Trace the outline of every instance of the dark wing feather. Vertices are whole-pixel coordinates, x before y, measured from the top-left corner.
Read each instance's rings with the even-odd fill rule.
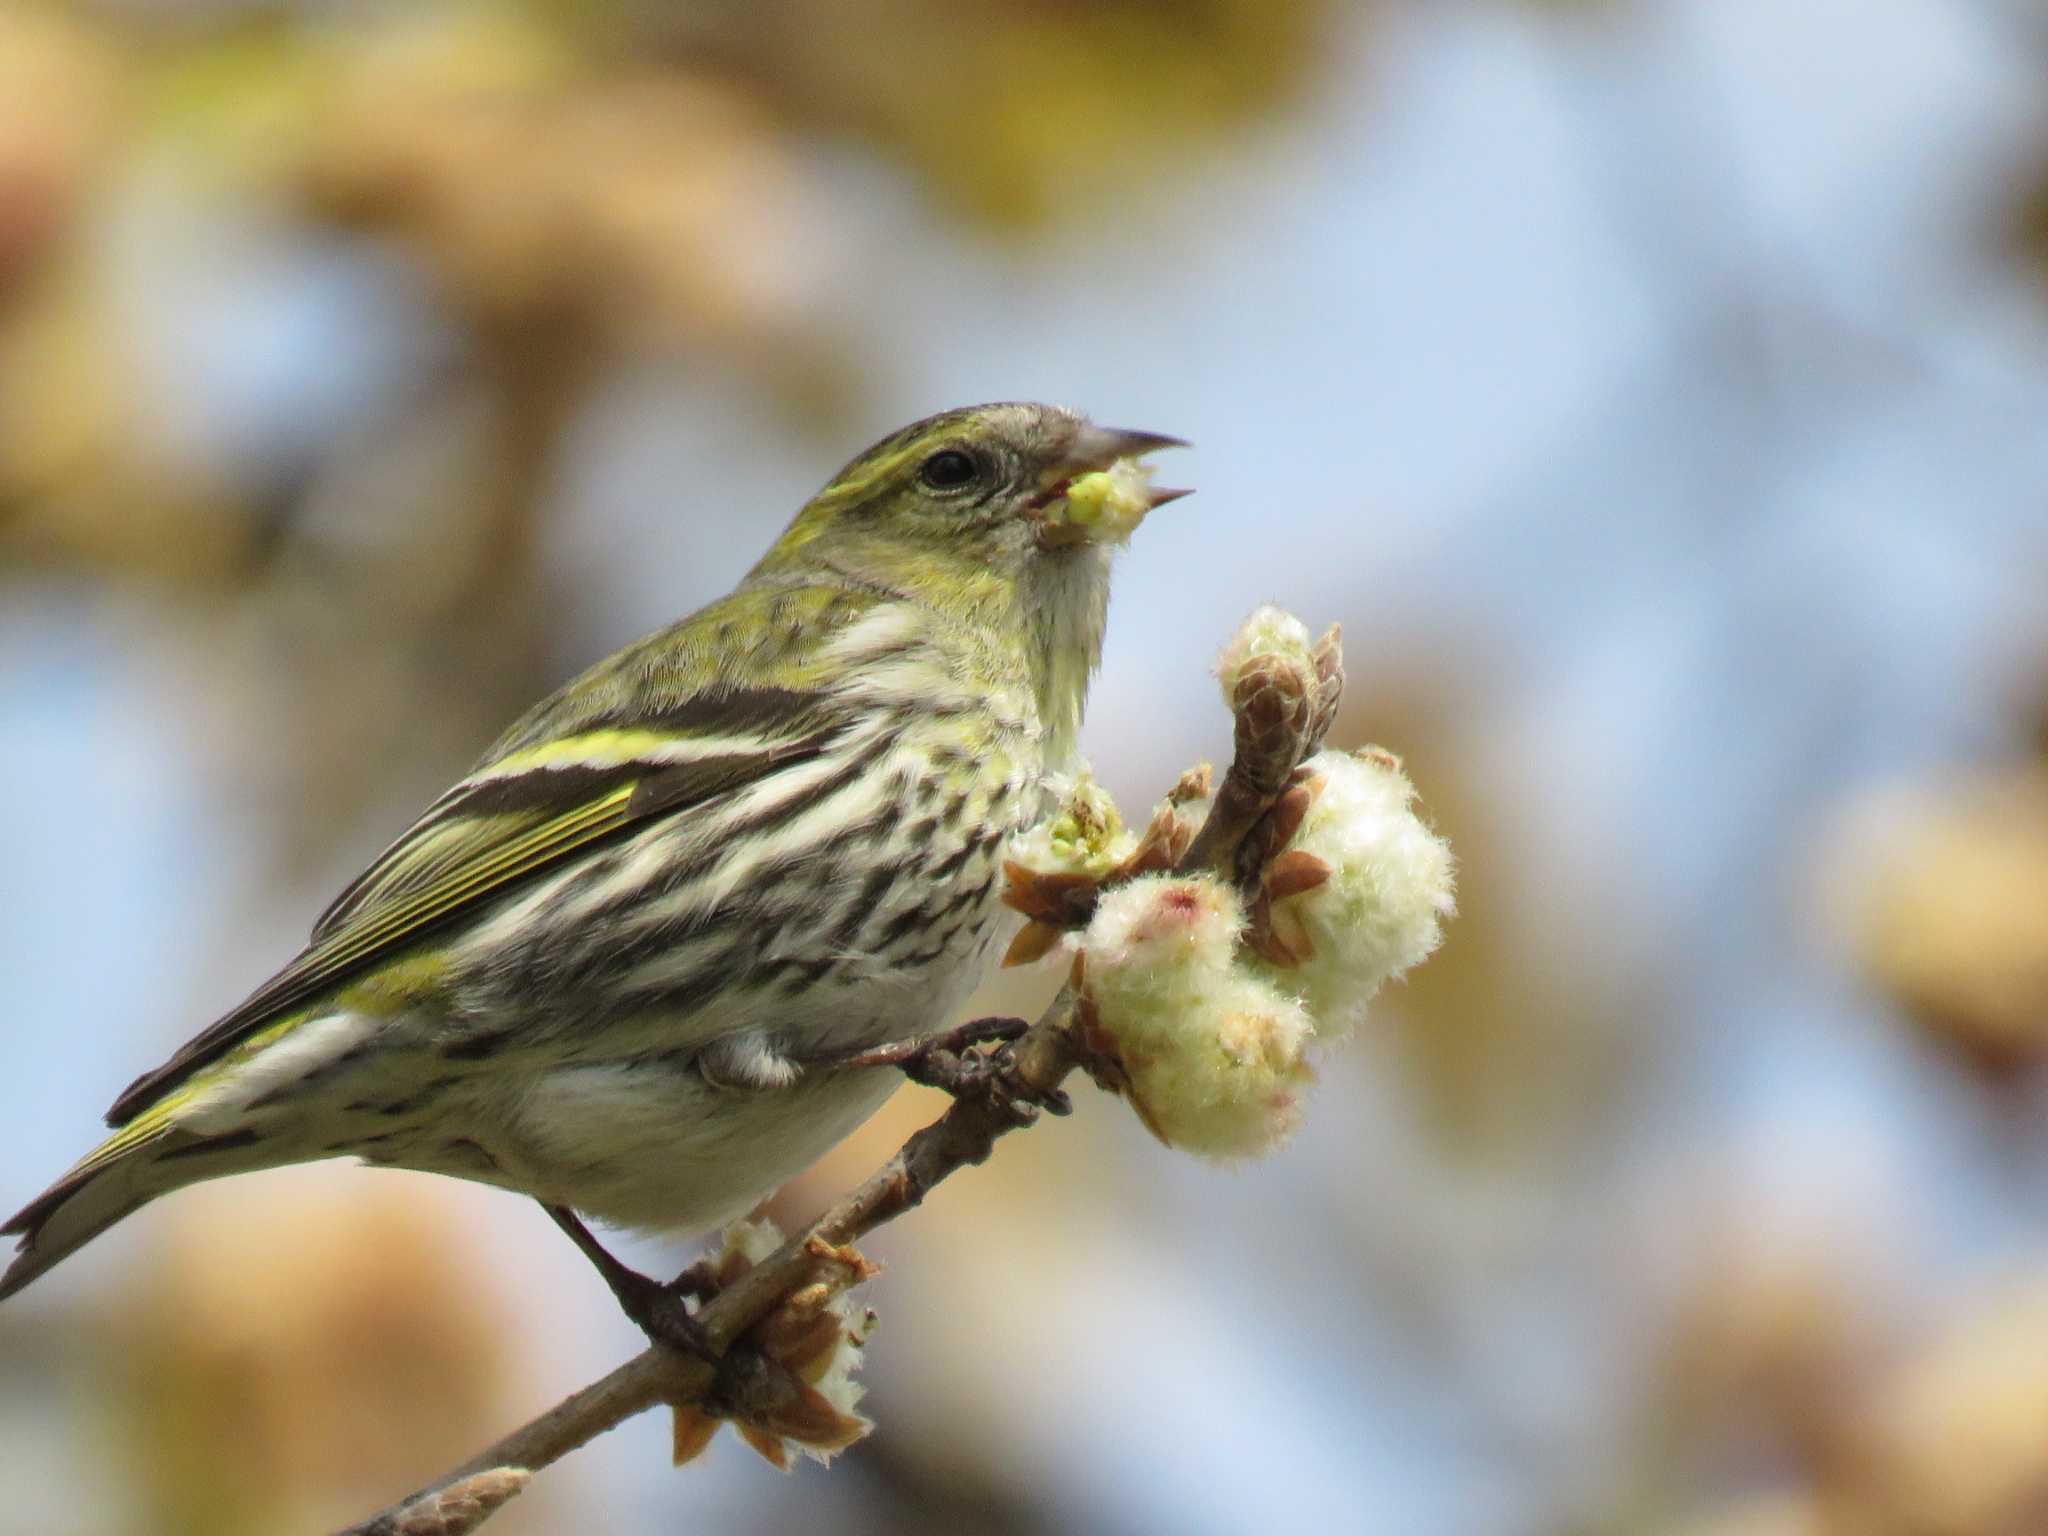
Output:
[[[823,725],[813,697],[805,709],[781,711],[781,725],[802,731],[774,739],[764,728],[772,711],[746,689],[703,700],[691,719],[664,722],[676,735],[716,732],[743,716],[757,748],[672,764],[629,763],[540,769],[508,778],[475,780],[446,795],[323,913],[308,948],[237,1007],[125,1090],[108,1111],[108,1123],[119,1126],[285,1013],[566,859],[651,820],[685,811],[823,752],[844,727],[844,719]]]

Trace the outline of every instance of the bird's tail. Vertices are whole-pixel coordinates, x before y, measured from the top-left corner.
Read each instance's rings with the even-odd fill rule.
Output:
[[[256,1145],[253,1131],[203,1137],[172,1129],[146,1115],[120,1130],[0,1227],[0,1235],[19,1236],[18,1251],[0,1279],[0,1301],[14,1294],[80,1247],[163,1193],[222,1174],[264,1166],[275,1160]]]

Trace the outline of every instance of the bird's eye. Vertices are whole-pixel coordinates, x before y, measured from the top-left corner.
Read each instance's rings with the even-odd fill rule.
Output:
[[[978,472],[978,466],[972,455],[960,449],[945,449],[934,453],[924,460],[919,470],[919,478],[926,487],[936,490],[949,490],[961,488],[975,479]]]

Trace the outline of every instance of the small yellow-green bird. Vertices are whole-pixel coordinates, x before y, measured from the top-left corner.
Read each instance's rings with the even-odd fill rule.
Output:
[[[21,1239],[0,1286],[3,1298],[157,1195],[220,1175],[339,1156],[477,1180],[535,1196],[577,1240],[643,1327],[687,1345],[689,1320],[672,1294],[610,1258],[573,1213],[632,1228],[702,1230],[741,1213],[845,1136],[882,1103],[898,1079],[886,1069],[831,1070],[831,1057],[941,1029],[984,973],[1002,922],[1000,868],[1005,843],[1046,811],[1046,779],[1069,766],[1104,631],[1111,552],[1147,510],[1180,493],[1149,489],[1131,461],[1179,439],[1100,427],[1061,407],[1007,402],[948,411],[900,430],[855,459],[813,499],[730,596],[610,657],[532,709],[321,914],[303,951],[247,999],[122,1093],[107,1116],[115,1133],[0,1229]]]

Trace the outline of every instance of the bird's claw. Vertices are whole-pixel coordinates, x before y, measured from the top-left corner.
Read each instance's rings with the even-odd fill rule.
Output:
[[[613,1286],[623,1312],[652,1342],[717,1366],[723,1357],[687,1304],[686,1294],[693,1294],[692,1272],[699,1266],[693,1266],[674,1281],[665,1283],[635,1273]]]
[[[1042,1110],[1061,1117],[1072,1112],[1071,1100],[1060,1088],[1037,1088],[1021,1079],[1013,1053],[1007,1043],[991,1051],[956,1052],[934,1048],[903,1068],[913,1081],[942,1090],[957,1099],[978,1099],[987,1103],[1009,1121],[1019,1127],[1033,1124]]]
[[[1035,1089],[1018,1075],[1011,1045],[1031,1027],[1022,1018],[982,1018],[932,1036],[880,1045],[815,1063],[840,1069],[894,1066],[913,1082],[945,1092],[957,1099],[974,1098],[987,1101],[1018,1127],[1033,1123],[1041,1110],[1060,1116],[1071,1113],[1071,1099],[1059,1089]]]
[[[719,1294],[724,1285],[711,1259],[698,1259],[661,1287],[680,1298],[688,1298],[700,1303],[707,1302]]]

